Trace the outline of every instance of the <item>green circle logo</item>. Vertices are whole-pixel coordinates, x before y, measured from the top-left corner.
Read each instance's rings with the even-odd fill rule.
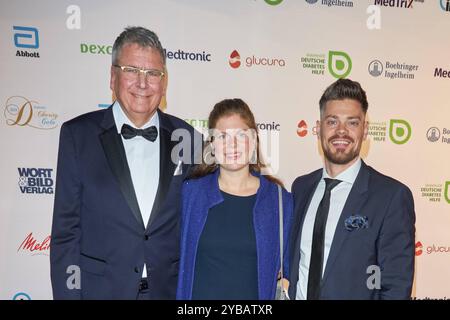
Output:
[[[283,0],[264,0],[267,4],[275,6],[273,5],[276,5],[280,4]]]

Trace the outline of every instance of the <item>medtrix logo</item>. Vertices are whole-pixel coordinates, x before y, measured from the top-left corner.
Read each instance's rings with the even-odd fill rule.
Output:
[[[417,243],[416,241],[415,248],[415,256],[419,256],[422,255],[423,251],[423,246],[421,242],[419,240]]]
[[[53,169],[35,168],[18,168],[19,178],[18,184],[22,194],[54,194],[54,180],[52,176]]]
[[[58,115],[48,111],[46,106],[40,105],[37,101],[31,100],[21,96],[13,96],[8,98],[5,104],[4,115],[6,119],[6,124],[10,126],[17,126],[21,127],[28,126],[37,129],[55,129],[58,125],[57,121]]]
[[[412,4],[413,4],[414,1],[412,0],[375,0],[374,3],[374,5],[376,5],[388,7],[409,8],[413,8]]]
[[[37,28],[33,27],[17,26],[13,26],[14,33],[13,38],[15,47],[22,49],[39,49],[39,33]],[[33,58],[40,58],[39,52],[33,51],[21,50],[17,50],[16,56],[20,57]]]
[[[207,62],[211,62],[211,54],[204,51],[200,52],[190,52],[179,49],[174,51],[164,49],[164,52],[168,60],[173,60],[192,61]]]
[[[436,67],[438,68],[435,68],[434,76],[435,78],[437,77],[450,79],[450,70],[446,70],[442,68]]]
[[[240,56],[237,50],[235,50],[230,54],[229,63],[232,68],[236,68],[240,67],[241,63],[240,58]]]
[[[32,232],[30,232],[23,241],[18,248],[17,252],[25,252],[32,253],[32,255],[48,255],[48,253],[50,249],[50,239],[51,239],[50,235],[41,241],[37,241],[34,237]]]
[[[245,66],[249,68],[258,66],[265,67],[286,67],[286,61],[281,58],[276,58],[258,57],[253,55],[245,57]],[[240,60],[241,58],[239,53],[235,50],[230,54],[229,63],[232,68],[238,68],[241,64]]]
[[[306,120],[302,120],[298,123],[297,128],[297,135],[300,137],[305,137],[307,135],[308,131],[308,127],[306,122],[304,121]]]

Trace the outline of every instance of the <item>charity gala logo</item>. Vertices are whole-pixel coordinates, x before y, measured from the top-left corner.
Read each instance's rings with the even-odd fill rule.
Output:
[[[9,126],[25,127],[26,126],[37,129],[55,129],[58,125],[58,116],[56,113],[49,111],[47,106],[40,104],[38,101],[32,100],[22,96],[13,96],[6,99],[4,110],[4,116],[6,120],[6,124]]]

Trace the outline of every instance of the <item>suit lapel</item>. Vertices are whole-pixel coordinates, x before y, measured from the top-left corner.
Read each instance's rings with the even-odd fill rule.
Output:
[[[362,160],[360,171],[351,190],[343,209],[336,228],[329,254],[325,270],[322,281],[322,286],[328,275],[329,275],[333,265],[349,233],[345,228],[345,219],[352,215],[360,214],[362,209],[368,198],[368,187],[370,174],[366,164]]]
[[[106,157],[108,161],[110,168],[118,183],[121,191],[126,200],[128,205],[137,221],[140,226],[145,229],[144,224],[137,200],[135,193],[127,160],[121,137],[116,128],[112,111],[112,107],[106,110],[104,119],[101,125],[106,130],[99,136]]]
[[[172,125],[165,115],[165,114],[158,110],[158,113],[160,121],[160,128],[159,132],[160,136],[160,171],[158,187],[151,213],[147,226],[147,232],[155,220],[161,213],[160,209],[167,195],[170,185],[177,163],[174,163],[171,158],[172,149],[176,145],[177,141],[171,141],[171,136],[174,129]]]

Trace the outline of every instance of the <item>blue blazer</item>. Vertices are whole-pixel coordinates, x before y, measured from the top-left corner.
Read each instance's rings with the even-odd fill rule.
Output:
[[[158,111],[160,122],[160,178],[151,216],[146,228],[139,209],[132,182],[121,137],[117,131],[111,107],[107,109],[84,114],[63,124],[61,129],[59,148],[50,255],[51,278],[54,299],[136,299],[143,266],[146,262],[151,299],[175,299],[179,256],[179,212],[181,201],[181,188],[183,180],[192,166],[186,163],[182,165],[182,174],[174,176],[174,172],[178,163],[171,162],[171,150],[179,142],[171,140],[172,132],[178,128],[184,128],[194,135],[193,128],[180,119]],[[73,272],[66,270],[71,266],[78,266],[81,271],[81,288],[68,289],[66,282]]]
[[[415,217],[413,197],[408,187],[398,181],[383,175],[362,162],[361,168],[342,211],[334,236],[321,285],[321,299],[410,299],[414,272],[415,244]],[[317,186],[322,176],[322,168],[309,174],[298,178],[294,182],[292,188],[294,200],[294,218],[291,236],[291,245],[290,282],[289,295],[293,300],[296,295],[300,258],[300,242],[304,219],[312,197]],[[349,216],[367,216],[368,228],[358,228],[348,231],[345,226],[345,221]],[[381,283],[380,289],[369,289],[366,282],[375,283],[368,278],[376,274],[369,266],[379,266],[381,273]]]
[[[180,266],[177,295],[177,299],[186,300],[192,299],[192,294],[196,256],[198,244],[210,208],[222,202],[223,198],[220,192],[218,183],[219,169],[215,172],[199,179],[188,180],[183,184],[182,195],[181,240]],[[255,173],[260,179],[260,186],[258,190],[253,215],[256,238],[258,283],[259,299],[266,300],[275,298],[277,275],[280,270],[279,215],[278,189],[276,184],[268,180],[263,176]],[[293,207],[291,194],[284,189],[282,194],[284,221],[284,260],[287,262],[288,235],[290,227]],[[284,269],[285,274],[288,275],[288,270]],[[283,267],[289,268],[286,262]]]

